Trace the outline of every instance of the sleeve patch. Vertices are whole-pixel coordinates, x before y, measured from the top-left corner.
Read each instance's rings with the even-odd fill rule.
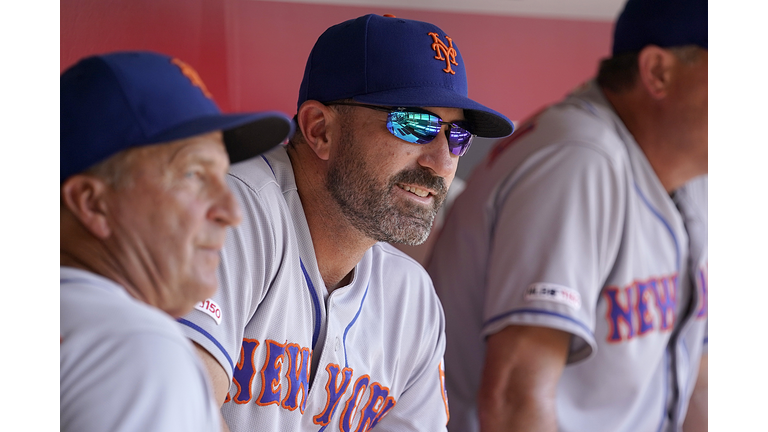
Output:
[[[529,285],[526,291],[524,298],[528,301],[548,301],[563,304],[575,310],[579,310],[581,306],[581,298],[579,293],[571,288],[555,284],[541,283]]]
[[[195,307],[195,309],[200,311],[211,317],[215,321],[217,325],[220,325],[222,318],[222,312],[220,308],[217,303],[210,299],[207,299],[199,303]]]

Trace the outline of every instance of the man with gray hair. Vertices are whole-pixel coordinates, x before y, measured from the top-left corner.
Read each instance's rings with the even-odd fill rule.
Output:
[[[216,269],[227,229],[241,220],[241,210],[224,179],[230,163],[256,155],[281,143],[293,130],[289,118],[278,113],[222,114],[195,70],[179,59],[148,52],[120,52],[86,58],[61,74],[61,93],[60,336],[60,419],[62,431],[218,431],[223,423],[213,401],[210,381],[191,344],[180,332],[174,320],[217,291]]]

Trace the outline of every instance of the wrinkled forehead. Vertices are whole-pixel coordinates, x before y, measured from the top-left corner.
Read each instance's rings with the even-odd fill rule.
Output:
[[[223,140],[221,132],[217,131],[209,133],[164,143],[155,144],[129,149],[123,155],[125,163],[133,174],[148,177],[167,178],[186,168],[193,163],[216,167],[221,170],[227,170],[229,166],[229,160]]]
[[[178,140],[137,148],[136,150],[142,153],[141,157],[145,159],[154,159],[170,163],[179,158],[186,157],[227,157],[226,149],[221,131],[212,132]]]

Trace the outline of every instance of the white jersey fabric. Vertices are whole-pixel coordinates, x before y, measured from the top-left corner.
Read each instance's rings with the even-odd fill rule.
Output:
[[[212,300],[179,321],[188,337],[207,349],[216,358],[233,381],[222,410],[231,431],[364,431],[376,427],[376,431],[445,431],[447,403],[443,387],[444,315],[426,271],[417,262],[388,244],[378,243],[368,250],[354,270],[353,282],[328,294],[319,271],[291,165],[285,147],[279,147],[262,156],[233,165],[228,180],[243,209],[243,223],[228,233],[219,270],[220,288]]]
[[[174,320],[168,315],[129,296],[123,287],[104,277],[74,268],[60,267],[60,423],[62,431],[81,432],[120,432],[153,431],[161,432],[220,431],[220,421],[208,376],[191,343],[183,336]]]
[[[681,427],[707,340],[707,223],[706,176],[688,185],[672,199],[662,186],[648,160],[593,81],[521,125],[513,136],[499,142],[472,174],[466,188],[453,204],[427,266],[447,316],[446,378],[452,416],[449,431],[478,431],[476,401],[484,362],[485,338],[509,325],[534,325],[564,330],[572,335],[568,360],[557,390],[557,417],[560,431],[672,431]]]

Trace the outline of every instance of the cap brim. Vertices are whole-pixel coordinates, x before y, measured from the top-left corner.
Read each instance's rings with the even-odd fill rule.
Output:
[[[466,121],[470,123],[471,132],[479,137],[492,138],[506,137],[512,133],[514,129],[512,122],[505,116],[466,97],[459,95],[452,91],[444,88],[425,87],[421,88],[414,88],[398,89],[355,96],[351,98],[358,102],[401,107],[438,107],[459,108],[464,110]]]
[[[249,122],[230,129],[224,129],[224,140],[230,158],[230,162],[234,163],[254,157],[269,150],[283,142],[294,133],[294,122],[284,114],[276,112],[256,114]]]
[[[292,120],[281,112],[267,112],[240,114],[223,114],[200,117],[182,124],[158,134],[150,139],[154,143],[159,143],[182,139],[218,130],[223,131],[224,141],[232,164],[256,156],[269,150],[283,142],[293,133],[294,128]]]

